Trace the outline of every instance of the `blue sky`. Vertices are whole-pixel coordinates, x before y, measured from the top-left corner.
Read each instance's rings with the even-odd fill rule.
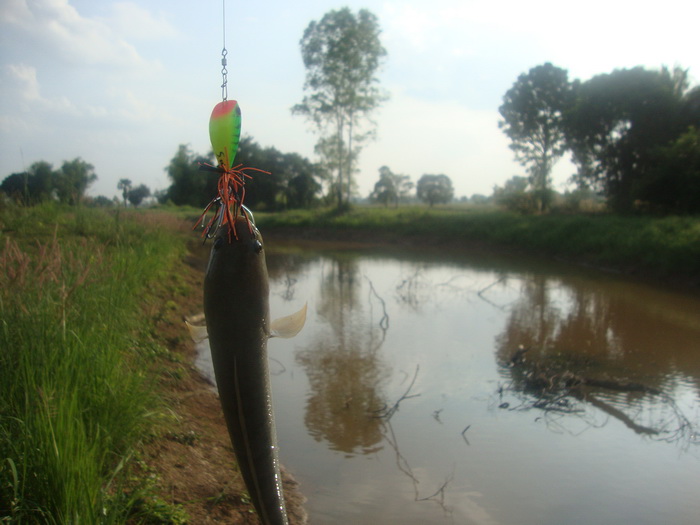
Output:
[[[359,190],[365,196],[372,188],[383,164],[416,180],[424,173],[445,173],[452,178],[457,195],[490,194],[494,186],[525,170],[513,161],[507,140],[498,127],[500,101],[520,73],[548,61],[568,70],[571,78],[587,79],[596,74],[638,65],[654,68],[678,65],[689,69],[693,84],[700,83],[700,64],[696,24],[700,16],[700,4],[693,0],[668,0],[662,4],[607,0],[593,0],[577,4],[551,0],[486,0],[302,1],[226,0],[229,97],[238,100],[243,109],[243,130],[262,145],[314,158],[313,147],[318,137],[301,117],[291,115],[290,108],[303,98],[304,70],[298,43],[308,23],[339,7],[367,8],[378,16],[388,55],[379,79],[392,98],[376,113],[378,139],[366,147],[360,159]],[[222,0],[187,2],[175,0],[114,1],[106,0],[1,0],[0,17],[0,179],[40,159],[56,165],[78,156],[93,164],[99,178],[88,193],[115,196],[120,177],[161,190],[169,185],[164,168],[182,143],[198,153],[209,151],[208,120],[212,108],[221,98],[220,54],[222,46]],[[559,189],[574,169],[565,159],[555,167],[555,183]]]

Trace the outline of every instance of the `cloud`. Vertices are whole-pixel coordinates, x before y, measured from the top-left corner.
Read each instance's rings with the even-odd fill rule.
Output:
[[[36,72],[36,68],[22,64],[10,64],[5,67],[10,85],[15,84],[18,93],[23,99],[31,101],[40,99],[39,85],[37,79]]]
[[[35,56],[50,56],[66,64],[84,66],[105,66],[121,68],[146,67],[153,65],[140,56],[135,47],[123,39],[111,26],[108,20],[84,17],[66,0],[5,0],[5,4],[0,12],[2,23],[16,31],[19,40],[12,53],[24,53]]]
[[[64,114],[76,114],[79,110],[65,97],[46,98],[42,96],[40,87],[37,77],[37,71],[35,67],[20,63],[21,64],[7,64],[2,71],[2,81],[4,97],[7,101],[12,101],[12,105],[18,105],[22,113],[31,113],[47,111],[56,112]],[[3,111],[10,109],[9,105]]]
[[[171,23],[167,21],[164,13],[160,12],[156,15],[132,2],[117,2],[112,5],[112,14],[109,18],[104,20],[116,33],[130,39],[141,40],[154,40],[177,37],[179,33]]]

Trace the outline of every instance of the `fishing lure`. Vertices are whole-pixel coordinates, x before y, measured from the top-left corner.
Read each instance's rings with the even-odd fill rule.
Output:
[[[251,233],[253,230],[252,215],[243,204],[245,196],[245,181],[253,177],[246,171],[252,171],[269,174],[269,172],[256,168],[245,167],[241,164],[233,165],[240,141],[241,123],[241,112],[239,103],[234,100],[224,100],[215,106],[210,117],[209,126],[210,140],[218,165],[203,164],[199,166],[201,170],[220,173],[217,190],[217,195],[211,200],[198,220],[195,224],[194,228],[204,223],[205,217],[211,208],[216,207],[214,215],[204,228],[203,237],[212,238],[220,227],[228,223],[232,226],[229,230],[229,241],[231,241],[231,232],[237,239],[236,224],[236,218],[241,214],[245,219]]]

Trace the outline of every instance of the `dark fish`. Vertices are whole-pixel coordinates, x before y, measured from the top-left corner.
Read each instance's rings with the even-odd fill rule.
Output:
[[[236,235],[229,235],[229,225],[222,225],[214,240],[204,282],[204,310],[211,353],[220,400],[230,436],[246,486],[262,523],[266,525],[288,524],[283,496],[268,368],[267,341],[271,336],[290,337],[296,335],[305,323],[306,305],[297,313],[270,323],[269,316],[269,287],[262,237],[257,229],[242,216],[236,220]],[[201,339],[206,336],[196,336],[196,327],[192,327],[193,337]]]

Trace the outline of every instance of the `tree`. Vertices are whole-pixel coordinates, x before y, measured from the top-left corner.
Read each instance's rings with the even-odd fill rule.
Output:
[[[0,186],[0,190],[15,201],[19,203],[26,201],[28,183],[27,183],[29,174],[26,171],[21,173],[14,173],[6,177]]]
[[[149,197],[151,193],[150,189],[146,185],[142,184],[137,187],[132,189],[128,193],[128,199],[131,204],[135,207],[139,206],[145,198]]]
[[[419,179],[416,188],[417,198],[428,203],[430,207],[439,203],[448,203],[452,200],[454,192],[451,180],[448,176],[441,174],[436,175],[426,174]]]
[[[96,207],[111,207],[115,204],[113,200],[103,195],[100,195],[90,200],[90,205]],[[118,204],[118,199],[117,202]]]
[[[379,24],[376,16],[366,9],[360,10],[356,16],[348,7],[326,13],[320,21],[312,21],[307,27],[300,42],[303,61],[306,69],[306,77],[304,88],[307,93],[302,102],[292,108],[293,113],[303,115],[316,125],[318,131],[323,133],[318,145],[337,174],[336,188],[339,208],[349,201],[355,162],[359,154],[362,142],[371,136],[370,114],[378,107],[384,98],[378,87],[376,75],[386,51],[381,44]]]
[[[657,148],[654,154],[653,166],[640,181],[639,199],[646,202],[656,210],[664,212],[687,213],[700,213],[700,129],[690,126],[688,130],[668,145]]]
[[[129,193],[131,189],[132,182],[129,178],[124,178],[119,180],[117,187],[122,191],[124,206],[127,207],[127,200],[129,196]]]
[[[56,174],[54,179],[54,183],[59,201],[71,205],[78,205],[82,202],[85,192],[90,185],[97,180],[97,176],[94,172],[94,166],[90,164],[78,157],[70,161],[64,161],[60,169]]]
[[[511,140],[511,148],[515,153],[515,157],[530,172],[529,184],[538,202],[539,211],[544,211],[549,203],[552,167],[566,150],[564,115],[573,103],[574,86],[568,80],[568,74],[566,70],[556,67],[549,63],[529,69],[528,74],[521,74],[513,85],[506,93],[499,111],[503,119],[498,125]]]
[[[529,184],[528,178],[521,176],[514,176],[506,182],[503,187],[495,186],[493,193],[493,200],[499,205],[509,210],[524,213],[531,213],[536,206],[533,194],[527,191]]]
[[[54,182],[56,175],[52,165],[45,161],[34,162],[29,168],[28,187],[28,195],[30,204],[34,204],[52,199],[54,191]]]
[[[185,145],[180,145],[175,155],[166,168],[168,175],[172,182],[168,190],[168,199],[177,205],[189,205],[197,207],[205,207],[217,193],[218,172],[200,171],[199,165],[205,163],[212,163],[213,153],[208,156],[196,155]]]
[[[319,184],[314,180],[318,175],[319,167],[297,153],[283,153],[273,147],[263,148],[249,136],[244,136],[240,141],[236,164],[255,167],[270,172],[264,173],[250,171],[251,178],[246,178],[244,203],[251,208],[263,208],[272,210],[290,206],[294,207],[310,205],[319,189]],[[172,182],[165,195],[157,194],[158,201],[170,200],[177,205],[187,204],[198,207],[205,207],[217,194],[217,183],[220,175],[216,172],[199,170],[200,164],[211,163],[212,153],[207,157],[196,155],[185,145],[181,145],[166,170]]]
[[[273,147],[262,147],[250,137],[244,137],[241,141],[237,162],[242,163],[247,166],[255,166],[270,172],[269,174],[256,174],[252,171],[253,178],[246,181],[246,204],[252,207],[263,207],[270,210],[286,207],[298,207],[310,205],[321,186],[314,180],[318,170],[316,166],[307,159],[296,153],[284,153]],[[290,186],[294,180],[293,188]]]
[[[307,208],[311,206],[316,198],[321,189],[321,185],[315,180],[318,175],[318,167],[307,159],[296,153],[289,153],[285,155],[285,173],[287,180],[285,197],[288,208]]]
[[[56,175],[51,164],[44,161],[39,161],[32,164],[26,172],[20,173],[15,173],[5,178],[0,186],[0,190],[16,200],[23,202],[28,205],[32,205],[53,198],[54,182]]]
[[[413,183],[409,179],[408,175],[395,174],[386,166],[382,166],[379,170],[379,180],[375,185],[374,189],[370,196],[372,200],[382,203],[386,206],[392,201],[397,208],[401,198],[406,196],[413,187]]]
[[[317,194],[320,190],[321,186],[309,172],[302,172],[290,179],[287,188],[287,203],[290,208],[307,208],[311,207]]]
[[[686,130],[690,123],[684,115],[684,92],[687,88],[687,74],[678,68],[671,72],[667,69],[656,71],[637,68],[616,70],[609,74],[597,75],[579,86],[576,103],[567,119],[567,135],[578,170],[576,177],[580,185],[586,185],[605,194],[613,210],[625,213],[633,209],[635,200],[643,196],[642,188],[648,184],[660,147],[666,146]]]

